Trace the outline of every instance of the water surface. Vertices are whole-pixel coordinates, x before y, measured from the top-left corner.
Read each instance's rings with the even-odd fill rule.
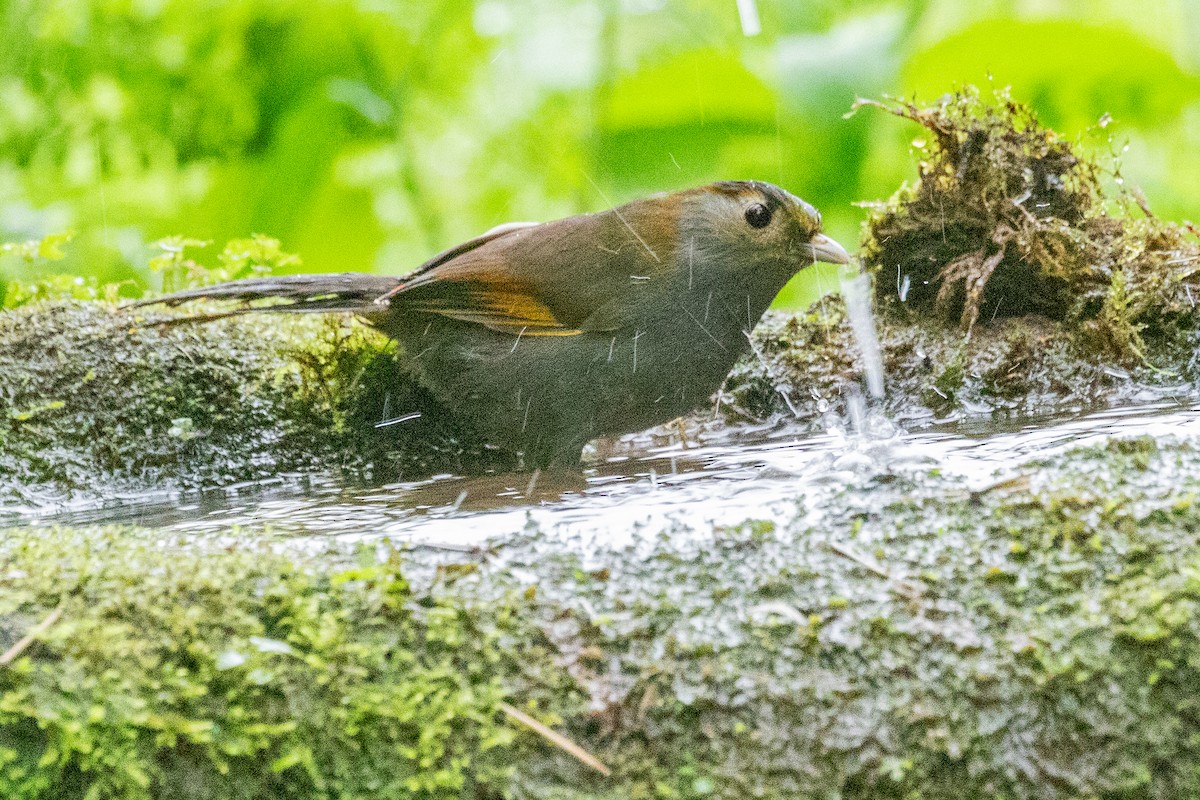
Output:
[[[735,524],[748,518],[788,520],[847,485],[861,485],[890,474],[933,469],[960,477],[965,490],[982,488],[1017,473],[1032,461],[1078,445],[1097,444],[1113,437],[1200,438],[1200,404],[1162,402],[1090,413],[1010,422],[993,421],[937,425],[915,432],[901,432],[881,417],[863,413],[856,427],[834,419],[819,436],[785,423],[756,428],[721,428],[689,443],[657,447],[649,435],[630,437],[617,444],[606,458],[579,472],[560,474],[517,473],[468,477],[442,475],[424,481],[363,487],[323,478],[297,478],[266,486],[242,487],[192,498],[124,498],[115,507],[23,518],[22,522],[82,524],[96,522],[124,522],[182,532],[220,532],[235,526],[278,536],[335,538],[346,541],[382,536],[441,547],[473,547],[534,524],[559,536],[611,542],[672,530],[673,534],[711,531],[714,524]]]

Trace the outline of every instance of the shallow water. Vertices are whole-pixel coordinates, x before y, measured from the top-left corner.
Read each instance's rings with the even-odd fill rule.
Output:
[[[469,477],[441,476],[418,482],[367,487],[343,485],[329,479],[296,479],[271,486],[246,487],[189,499],[125,498],[113,508],[4,520],[8,522],[65,523],[124,522],[182,532],[219,532],[237,526],[289,537],[332,537],[345,542],[381,536],[440,547],[470,548],[534,524],[559,536],[614,543],[671,529],[674,535],[712,530],[713,525],[738,523],[748,518],[786,520],[821,505],[821,499],[848,485],[862,485],[882,476],[935,469],[960,477],[965,490],[981,489],[1013,474],[1028,462],[1074,446],[1100,443],[1112,437],[1200,438],[1200,405],[1164,402],[1059,418],[1028,419],[1014,423],[981,422],[936,426],[905,434],[877,415],[863,414],[854,432],[835,419],[824,434],[812,435],[784,424],[760,428],[724,428],[688,445],[655,446],[650,436],[631,437],[618,444],[607,459],[577,474],[510,474]]]

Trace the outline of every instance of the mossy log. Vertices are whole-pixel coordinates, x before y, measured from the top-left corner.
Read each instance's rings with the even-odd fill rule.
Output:
[[[665,530],[659,539],[584,557],[531,540],[509,555],[495,574],[508,586],[513,569],[537,590],[538,618],[566,668],[592,699],[592,716],[571,729],[624,780],[605,792],[562,789],[565,758],[555,766],[527,765],[521,780],[537,782],[539,797],[906,798],[1160,798],[1200,796],[1200,508],[1196,504],[1200,455],[1192,445],[1162,447],[1147,438],[1074,451],[983,490],[971,491],[936,472],[876,477],[809,505],[793,523],[778,527],[752,522],[693,538]],[[582,770],[566,781],[586,782]]]
[[[1125,194],[1107,202],[1100,186],[1101,168],[1037,123],[1031,112],[1002,96],[989,103],[970,89],[927,107],[897,104],[884,107],[927,128],[917,183],[873,208],[864,233],[863,262],[874,278],[880,343],[887,380],[887,412],[906,423],[960,417],[1058,412],[1151,397],[1193,395],[1200,376],[1200,311],[1200,247],[1193,227],[1159,221]],[[0,314],[0,502],[38,507],[130,492],[218,486],[322,470],[346,470],[378,481],[517,467],[519,456],[494,449],[442,410],[407,375],[404,358],[384,338],[349,319],[247,315],[208,323],[164,324],[171,316],[154,310],[121,311],[102,303],[35,305]],[[715,404],[728,421],[786,416],[817,425],[855,392],[864,366],[839,299],[826,299],[806,313],[769,315],[755,333],[754,356],[738,363]],[[711,424],[711,408],[693,418],[696,427]]]
[[[14,800],[188,799],[208,800],[264,798],[470,797],[469,788],[506,779],[513,733],[498,716],[504,662],[512,660],[500,648],[495,624],[503,615],[476,613],[434,591],[413,591],[395,553],[330,567],[319,558],[291,559],[262,544],[190,539],[170,540],[143,531],[115,529],[7,531],[0,538],[0,729],[0,796]]]
[[[1194,797],[1200,789],[1200,451],[1141,439],[1071,452],[974,493],[933,470],[854,482],[780,526],[754,521],[705,533],[674,531],[599,553],[536,531],[455,563],[390,552],[289,549],[222,537],[174,539],[131,529],[7,531],[0,538],[0,649],[17,650],[0,664],[0,793],[11,798],[468,798],[923,798],[931,800]],[[613,770],[607,779],[501,714],[504,702],[555,726]]]

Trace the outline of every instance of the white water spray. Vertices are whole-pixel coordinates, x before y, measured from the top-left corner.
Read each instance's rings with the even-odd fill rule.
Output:
[[[853,335],[858,346],[863,361],[865,382],[869,396],[876,400],[884,398],[884,373],[880,347],[875,327],[871,304],[871,289],[869,276],[861,271],[851,277],[844,277],[841,282],[841,289]]]

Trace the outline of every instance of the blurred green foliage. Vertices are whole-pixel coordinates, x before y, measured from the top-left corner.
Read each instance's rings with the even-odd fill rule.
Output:
[[[762,32],[750,37],[732,0],[0,0],[0,241],[18,243],[73,230],[65,258],[53,261],[0,252],[0,279],[31,281],[54,271],[109,282],[158,286],[150,270],[158,241],[171,236],[218,244],[196,249],[210,263],[223,243],[264,233],[301,258],[282,269],[407,271],[437,250],[509,219],[543,219],[605,207],[637,195],[723,178],[756,178],[779,182],[819,206],[834,236],[853,242],[862,216],[854,201],[886,196],[914,173],[913,126],[877,113],[843,117],[856,96],[936,96],[967,82],[1008,85],[1066,137],[1081,136],[1123,158],[1118,178],[1140,185],[1155,211],[1169,218],[1195,214],[1200,194],[1200,66],[1200,23],[1176,0],[995,0],[966,4],[953,0],[760,0],[740,4],[757,12]],[[832,274],[807,270],[790,297],[805,297]]]

